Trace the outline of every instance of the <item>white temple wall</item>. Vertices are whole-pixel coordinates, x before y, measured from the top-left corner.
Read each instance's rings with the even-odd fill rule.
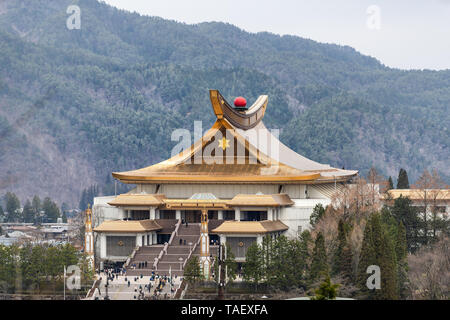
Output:
[[[238,185],[216,184],[166,184],[161,186],[158,193],[164,194],[169,198],[189,198],[196,193],[213,193],[217,198],[224,199],[230,199],[239,194],[255,194],[259,192],[266,194],[271,194],[278,193],[278,185],[255,185],[247,184],[249,185],[242,184]],[[138,189],[150,194],[155,192],[155,188],[154,185],[142,185],[141,188],[136,188]]]
[[[121,208],[111,206],[107,203],[115,199],[115,196],[106,196],[102,197],[94,197],[94,204],[92,209],[93,213],[93,228],[99,226],[103,221],[108,220],[113,220],[122,219],[126,218],[127,212]]]
[[[279,219],[290,228],[283,234],[290,238],[294,238],[298,236],[300,230],[300,233],[305,230],[310,228],[310,216],[316,204],[321,203],[324,207],[330,203],[330,199],[291,199],[296,203],[290,207],[281,208]],[[301,227],[301,230],[298,228]]]
[[[277,194],[279,190],[279,185],[261,184],[185,184],[164,184],[160,186],[158,193],[164,194],[169,198],[189,198],[196,193],[211,193],[221,199],[230,199],[239,194],[256,194],[260,192],[264,194]],[[296,184],[295,185],[287,184],[281,188],[281,193],[286,193],[293,199],[306,199],[305,189],[309,190],[307,194],[309,198],[320,199],[324,199],[328,198],[312,185]],[[156,185],[152,184],[143,184],[138,186],[128,193],[141,193],[154,194],[156,191]]]

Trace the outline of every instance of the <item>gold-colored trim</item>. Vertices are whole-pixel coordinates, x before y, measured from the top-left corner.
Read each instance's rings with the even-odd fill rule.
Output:
[[[268,95],[263,95],[259,96],[255,102],[247,111],[243,112],[236,111],[226,100],[220,93],[218,90],[210,90],[210,98],[214,113],[216,114],[217,119],[221,119],[225,118],[236,127],[241,129],[246,130],[250,129],[254,127],[261,121],[264,116],[265,112],[268,102]]]

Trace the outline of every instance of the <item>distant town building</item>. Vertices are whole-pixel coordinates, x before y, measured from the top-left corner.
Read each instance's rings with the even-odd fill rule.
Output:
[[[386,203],[392,204],[394,200],[400,197],[400,196],[409,198],[411,201],[413,206],[417,207],[422,214],[427,210],[427,214],[431,214],[434,210],[439,213],[448,215],[450,212],[449,205],[450,207],[450,189],[392,189],[388,191],[388,196],[383,197]]]

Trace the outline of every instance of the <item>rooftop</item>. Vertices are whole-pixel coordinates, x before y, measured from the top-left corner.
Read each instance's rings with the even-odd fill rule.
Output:
[[[138,220],[132,221],[112,220],[102,222],[97,228],[93,228],[95,232],[112,232],[110,233],[119,232],[125,232],[136,233],[152,231],[161,230],[162,228],[156,221],[152,220]]]
[[[112,176],[124,183],[235,183],[243,184],[256,183],[267,183],[272,184],[285,183],[311,182],[318,183],[340,181],[347,181],[358,173],[353,170],[342,170],[310,160],[298,154],[280,142],[264,125],[262,121],[268,102],[268,96],[264,95],[260,96],[252,106],[245,112],[238,112],[231,106],[217,90],[210,90],[210,96],[212,107],[217,119],[213,126],[201,138],[188,148],[171,158],[157,164],[140,169],[124,172],[114,172]]]
[[[225,221],[211,232],[221,234],[261,234],[273,232],[284,231],[288,229],[288,228],[285,224],[278,220],[274,221],[266,220],[262,221]]]

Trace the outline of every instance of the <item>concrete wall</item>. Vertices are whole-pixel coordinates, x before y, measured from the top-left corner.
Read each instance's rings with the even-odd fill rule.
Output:
[[[296,203],[290,207],[281,208],[279,219],[290,228],[284,233],[288,238],[292,238],[297,237],[299,228],[297,227],[301,226],[302,231],[310,228],[309,220],[312,212],[316,204],[321,203],[324,207],[330,203],[330,199],[292,199]]]
[[[165,185],[161,185],[158,193],[164,194],[169,198],[180,198],[185,199],[189,198],[196,193],[212,193],[217,197],[223,199],[230,199],[239,194],[255,194],[259,192],[266,194],[274,194],[278,193],[279,185],[267,185],[263,184],[257,185],[247,184],[249,185],[235,184],[237,185],[219,184],[169,184]],[[312,185],[304,185],[300,184],[296,185],[282,185],[281,193],[286,193],[293,199],[302,199],[306,198],[305,190],[309,190],[307,194],[309,198],[325,199],[329,197],[323,194]],[[150,184],[148,185],[139,185],[128,193],[139,193],[144,192],[150,194],[156,193],[156,186]]]

